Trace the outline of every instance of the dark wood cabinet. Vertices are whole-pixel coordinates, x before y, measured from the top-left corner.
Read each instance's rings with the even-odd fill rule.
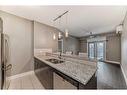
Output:
[[[86,85],[84,85],[80,83],[79,84],[79,89],[97,89],[97,78],[95,74],[94,74],[92,78],[90,79]]]
[[[34,59],[34,70],[36,75],[46,90],[47,89],[53,89],[53,73],[52,68],[41,61],[35,58]]]

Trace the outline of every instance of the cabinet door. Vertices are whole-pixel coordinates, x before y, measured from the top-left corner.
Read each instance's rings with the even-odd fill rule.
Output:
[[[53,89],[63,89],[64,87],[64,85],[63,78],[58,75],[59,74],[53,73]]]
[[[45,68],[40,68],[42,69],[39,75],[39,78],[43,86],[47,89],[52,89],[53,87],[53,82],[52,75],[53,77],[52,72],[50,67],[43,67]]]
[[[77,89],[77,87],[73,85],[69,82],[64,79],[60,76],[58,74],[54,73],[53,76],[54,74],[54,89]]]
[[[65,80],[64,81],[64,86],[65,88],[63,89],[77,89],[77,87],[73,85],[69,82]]]
[[[38,60],[35,58],[35,64],[34,62],[35,65],[34,70],[35,68],[35,73],[37,77],[40,81],[42,85],[43,85],[45,89],[52,89],[53,87],[53,72],[51,67],[47,65],[43,62]]]

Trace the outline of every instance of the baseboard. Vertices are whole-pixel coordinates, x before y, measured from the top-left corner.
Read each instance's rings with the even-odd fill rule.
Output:
[[[28,71],[30,72],[26,72],[19,74],[8,77],[9,81],[10,80],[22,77],[27,75],[34,74],[34,71]]]
[[[124,72],[122,65],[120,65],[122,71],[126,84],[127,87],[127,78]]]
[[[104,62],[116,64],[120,64],[120,62],[113,61],[107,60],[104,61]]]

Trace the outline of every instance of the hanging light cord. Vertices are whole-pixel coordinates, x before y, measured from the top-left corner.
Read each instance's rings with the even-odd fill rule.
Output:
[[[66,15],[66,28],[68,28],[68,20],[67,22],[68,18],[68,12]]]

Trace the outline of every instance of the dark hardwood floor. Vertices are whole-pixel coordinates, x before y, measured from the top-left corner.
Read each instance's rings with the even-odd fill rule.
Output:
[[[123,75],[121,69],[119,65],[109,63],[99,62],[98,61],[98,65],[97,78],[97,89],[127,89]]]

